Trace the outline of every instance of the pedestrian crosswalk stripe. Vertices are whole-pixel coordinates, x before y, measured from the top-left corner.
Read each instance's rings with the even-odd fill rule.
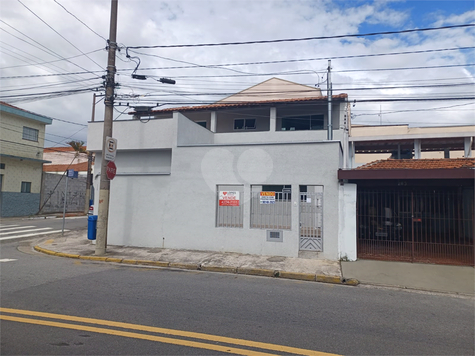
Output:
[[[6,258],[4,259],[0,259],[0,262],[9,262],[16,261],[16,259],[10,259]]]
[[[0,229],[3,228],[15,227],[19,225],[4,225],[0,224]]]
[[[0,241],[4,240],[8,240],[26,237],[36,236],[39,235],[50,234],[59,233],[63,231],[61,230],[50,230],[46,231],[40,232],[26,234],[14,236],[2,237],[1,236]],[[70,231],[65,229],[64,232]]]
[[[19,226],[11,227],[13,226],[6,227],[0,226],[0,231],[16,230],[26,228],[33,228],[37,226],[33,226],[31,225],[29,226]]]
[[[50,230],[53,228],[49,227],[45,227],[47,228],[42,228],[28,229],[24,230],[16,231],[0,232],[0,236],[9,235],[13,234],[29,232],[45,230]]]

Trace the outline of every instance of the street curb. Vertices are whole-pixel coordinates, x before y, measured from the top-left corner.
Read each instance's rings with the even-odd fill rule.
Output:
[[[358,285],[359,281],[353,278],[347,279],[343,279],[339,277],[313,274],[309,273],[290,272],[285,271],[246,267],[235,267],[209,266],[197,264],[193,264],[170,262],[147,260],[138,260],[126,259],[103,256],[88,256],[52,251],[36,245],[33,250],[46,254],[61,257],[96,261],[117,263],[135,265],[142,265],[166,268],[171,268],[191,270],[198,270],[210,272],[230,273],[237,274],[271,277],[317,282],[354,286]]]
[[[279,271],[272,270],[266,269],[252,268],[242,267],[238,267],[236,273],[239,274],[252,275],[270,277],[278,277]]]
[[[170,262],[168,266],[168,267],[173,268],[183,269],[192,270],[199,270],[201,266],[198,264],[190,264],[182,263]]]
[[[228,273],[236,273],[237,269],[238,268],[232,267],[213,266],[204,266],[202,264],[200,269],[203,271],[215,272]]]
[[[305,273],[293,272],[279,271],[278,276],[278,277],[282,278],[309,281],[316,281],[316,276],[315,274]]]

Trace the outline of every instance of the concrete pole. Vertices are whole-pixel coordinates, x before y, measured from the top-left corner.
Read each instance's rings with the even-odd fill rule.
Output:
[[[115,56],[117,45],[116,41],[117,25],[117,18],[118,0],[111,0],[110,33],[108,47],[108,61],[106,79],[106,93],[104,102],[105,106],[103,133],[103,141],[101,165],[100,185],[98,211],[96,239],[95,255],[105,255],[107,246],[107,230],[109,210],[110,182],[106,174],[107,161],[105,160],[106,144],[106,137],[112,137],[113,108],[114,100],[115,74],[116,70],[115,63]]]
[[[332,116],[332,94],[331,73],[331,60],[328,60],[328,64],[327,83],[327,88],[328,108],[328,123],[327,127],[328,127],[327,135],[327,139],[329,140],[333,140]]]

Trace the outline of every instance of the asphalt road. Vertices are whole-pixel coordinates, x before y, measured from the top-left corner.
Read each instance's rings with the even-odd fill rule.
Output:
[[[29,239],[36,236],[44,235],[61,232],[63,229],[63,219],[61,218],[50,217],[46,218],[39,218],[2,218],[0,222],[0,243],[11,240],[22,240]],[[80,216],[78,217],[66,217],[64,220],[64,231],[83,229],[87,228],[87,216]]]
[[[336,354],[357,355],[474,355],[474,300],[469,298],[392,289],[345,286],[230,274],[137,267],[62,258],[36,253],[30,246],[31,240],[3,242],[0,250],[1,268],[1,355],[193,355],[250,354],[257,352],[264,354],[310,354],[310,352],[284,348],[276,345]],[[31,311],[56,314],[38,314]],[[256,345],[248,341],[264,343]],[[77,319],[70,316],[89,318]]]

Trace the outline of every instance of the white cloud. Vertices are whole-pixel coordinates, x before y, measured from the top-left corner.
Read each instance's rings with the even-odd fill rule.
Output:
[[[120,0],[117,41],[125,46],[210,43],[356,34],[366,27],[382,31],[401,30],[420,26],[419,18],[412,16],[417,2],[371,1],[163,1],[126,1]],[[154,95],[126,100],[133,102],[148,100],[152,102],[184,101],[193,102],[217,100],[219,96],[192,96],[193,93],[211,94],[216,93],[230,94],[275,76],[309,85],[318,84],[325,71],[329,57],[426,50],[455,47],[473,46],[473,29],[455,29],[402,35],[350,38],[344,39],[217,47],[142,49],[138,52],[206,65],[213,64],[268,61],[309,58],[323,58],[317,61],[237,66],[230,69],[251,73],[272,73],[267,76],[206,78],[197,76],[239,74],[230,70],[201,68],[191,69],[145,69],[185,65],[185,64],[129,52],[133,56],[140,57],[141,63],[138,72],[142,74],[176,78],[177,85],[169,86],[151,80],[143,81],[131,80],[130,75],[136,64],[125,57],[125,49],[119,53],[116,65],[119,70],[117,80],[122,85],[116,93],[127,94]],[[17,2],[11,1],[0,9],[0,19],[27,35],[30,39],[1,22],[0,27],[19,38],[2,31],[0,65],[3,77],[58,73],[84,72],[79,66],[93,73],[55,77],[40,77],[17,79],[2,79],[2,91],[51,84],[68,83],[43,90],[68,90],[89,87],[100,87],[107,60],[106,43],[51,0],[21,0],[34,12],[84,52],[100,50],[90,56],[99,66],[86,57],[71,59],[76,65],[64,61],[43,65],[37,64],[12,68],[7,67],[58,60],[56,56],[45,52],[51,50],[63,57],[80,56],[80,52],[60,37]],[[392,56],[381,56],[332,60],[334,88],[349,89],[356,87],[450,83],[473,80],[473,67],[455,67],[436,70],[369,71],[363,69],[412,67],[474,63],[474,51],[454,51]],[[42,114],[86,125],[91,116],[92,92],[83,94],[47,100],[13,103],[19,106]],[[109,36],[110,1],[74,0],[57,0],[104,38]],[[415,89],[348,91],[350,99],[396,97],[406,93],[412,97],[423,96],[458,95],[469,92],[471,87],[444,87],[440,89]],[[408,122],[427,123],[444,122],[448,114],[443,110],[410,114],[387,114],[385,119],[403,123]],[[444,17],[439,12],[433,26],[474,22],[475,11],[459,14],[455,12]],[[55,121],[47,132],[67,137],[79,130],[81,126]],[[383,109],[446,106],[447,102],[383,103]],[[357,104],[353,111],[357,114],[379,112],[379,103]],[[451,114],[459,123],[470,122],[474,112],[453,110]],[[3,95],[19,93],[37,93],[44,89],[34,88],[17,92],[3,91]],[[103,119],[103,102],[97,104],[96,120]],[[306,71],[305,75],[278,75],[288,71]],[[86,129],[73,136],[81,140],[86,140]],[[73,82],[95,76],[99,77],[88,82]],[[439,2],[433,2],[431,17],[437,9]],[[363,71],[338,73],[347,69],[360,69]],[[373,116],[361,116],[358,120],[370,120]],[[171,91],[180,92],[180,95],[168,95]],[[55,142],[61,137],[49,137]]]

